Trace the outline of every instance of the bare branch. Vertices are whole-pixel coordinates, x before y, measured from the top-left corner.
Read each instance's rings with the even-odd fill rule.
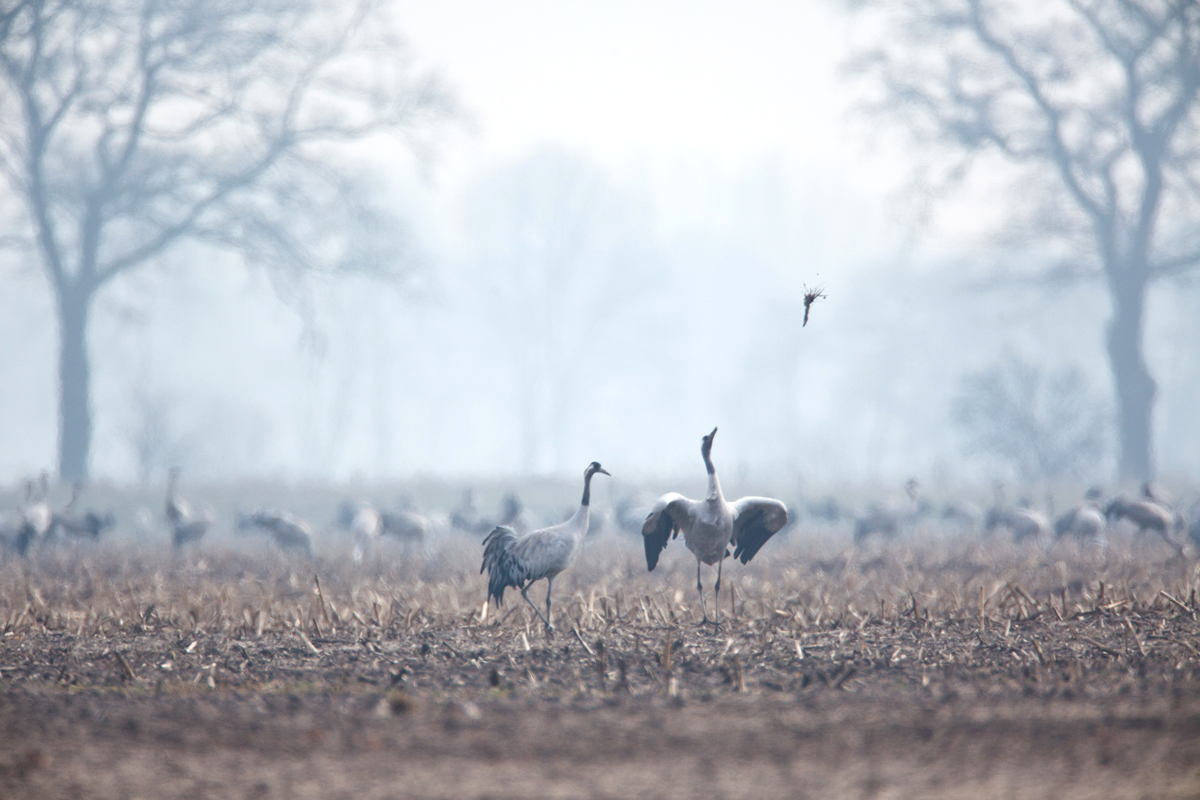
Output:
[[[1151,264],[1150,271],[1154,277],[1159,278],[1177,277],[1188,273],[1200,266],[1200,246],[1190,251],[1171,257],[1161,259]]]
[[[1080,207],[1088,213],[1099,226],[1106,225],[1114,212],[1113,208],[1104,206],[1086,192],[1075,173],[1073,157],[1063,139],[1062,126],[1062,111],[1048,99],[1038,79],[1028,67],[1022,63],[1012,46],[1000,40],[989,27],[983,17],[980,0],[969,0],[971,9],[971,22],[976,35],[987,48],[1000,56],[1010,70],[1020,81],[1029,97],[1043,113],[1051,159],[1057,168],[1065,185]]]
[[[297,169],[319,174],[305,154],[385,133],[407,134],[442,120],[450,107],[443,92],[428,80],[414,79],[403,67],[377,70],[404,50],[397,44],[387,51],[363,45],[363,37],[377,34],[379,3],[360,1],[345,13],[335,4],[296,7],[281,0],[258,1],[216,10],[209,3],[139,4],[140,14],[130,25],[103,14],[89,18],[74,2],[64,2],[43,15],[41,2],[24,18],[25,50],[0,47],[0,68],[24,101],[26,128],[18,137],[0,123],[20,162],[4,158],[5,173],[28,200],[55,283],[82,278],[94,287],[159,255],[182,240],[195,237],[214,242],[211,220],[224,216],[221,208],[242,194],[253,193],[277,170]],[[365,56],[384,59],[373,66],[379,75],[393,75],[389,83],[365,84],[361,76],[372,72],[352,63]],[[43,36],[53,28],[57,50],[43,52]],[[78,234],[59,235],[68,218],[77,221]],[[75,152],[91,151],[91,166],[75,163]],[[112,35],[83,47],[89,36],[104,29]],[[69,120],[71,135],[60,141],[53,134]],[[66,273],[67,253],[80,272],[73,279]],[[97,131],[88,145],[87,130]],[[306,212],[297,207],[296,223]]]

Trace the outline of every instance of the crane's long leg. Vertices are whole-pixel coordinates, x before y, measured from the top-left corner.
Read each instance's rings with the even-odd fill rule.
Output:
[[[701,562],[699,558],[697,558],[697,588],[700,598],[703,618],[700,625],[704,625],[708,623],[703,589],[701,579]]]
[[[548,583],[546,597],[546,614],[545,619],[548,630],[553,630],[553,626],[550,621],[552,619],[551,608],[551,595],[553,578],[547,578]]]
[[[715,614],[714,622],[715,624],[714,633],[719,630],[719,611],[720,605],[719,596],[719,592],[721,580],[721,574],[723,563],[725,556],[724,553],[718,563],[718,572],[714,590]]]
[[[533,609],[537,615],[543,622],[548,630],[553,630],[545,616],[543,616],[541,611],[532,601],[528,596],[527,591],[530,584],[526,584],[520,591],[524,599]]]

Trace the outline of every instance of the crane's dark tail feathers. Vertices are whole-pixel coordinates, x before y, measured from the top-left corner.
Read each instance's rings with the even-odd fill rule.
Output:
[[[510,586],[520,589],[525,583],[524,571],[512,552],[512,546],[517,540],[517,534],[513,529],[498,525],[484,540],[484,553],[480,573],[486,569],[489,577],[488,584],[488,601],[494,598],[496,606],[501,606],[505,590]]]

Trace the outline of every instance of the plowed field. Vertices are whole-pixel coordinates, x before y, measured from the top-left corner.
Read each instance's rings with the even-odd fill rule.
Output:
[[[699,625],[693,561],[680,547],[649,575],[634,542],[611,538],[594,542],[555,587],[555,633],[548,638],[516,593],[500,608],[485,608],[476,545],[448,544],[433,557],[383,558],[357,567],[347,559],[292,560],[271,553],[201,552],[174,561],[123,548],[48,551],[0,565],[0,797],[258,797],[1181,797],[1200,796],[1200,629],[1197,624],[1197,565],[1149,542],[1114,537],[1106,550],[1067,542],[1044,547],[938,538],[858,550],[796,532],[769,547],[748,567],[725,571],[720,632]]]

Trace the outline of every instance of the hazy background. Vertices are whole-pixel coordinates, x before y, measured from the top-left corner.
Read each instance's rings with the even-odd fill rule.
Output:
[[[839,73],[854,35],[852,21],[832,6],[812,3],[623,2],[585,3],[440,1],[402,3],[400,24],[420,64],[442,75],[462,110],[427,162],[393,146],[361,152],[377,193],[404,218],[411,277],[401,282],[314,279],[283,294],[265,275],[210,252],[179,247],[169,259],[199,261],[189,270],[149,269],[121,277],[101,294],[90,339],[94,374],[93,476],[115,482],[162,481],[169,464],[181,464],[193,479],[401,479],[419,476],[575,475],[593,458],[624,479],[698,472],[700,436],[718,424],[717,465],[744,478],[794,479],[817,486],[838,481],[983,481],[1005,474],[1002,465],[968,453],[951,411],[963,376],[1013,356],[1048,370],[1075,367],[1100,403],[1111,405],[1111,379],[1103,353],[1103,326],[1111,309],[1102,285],[1026,285],[987,280],[1012,252],[980,234],[998,215],[986,188],[962,192],[932,212],[906,189],[913,157],[854,114],[855,88]],[[55,469],[56,331],[50,292],[35,262],[0,266],[0,483]],[[1160,474],[1179,481],[1200,478],[1200,292],[1192,282],[1155,283],[1148,302],[1147,355],[1159,387],[1154,446]],[[827,287],[802,329],[804,284]],[[1112,478],[1115,432],[1093,477]],[[139,456],[135,442],[151,426],[160,446]]]

